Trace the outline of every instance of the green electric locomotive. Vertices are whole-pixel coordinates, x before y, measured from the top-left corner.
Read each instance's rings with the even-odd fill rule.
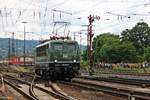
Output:
[[[37,46],[36,45],[36,50],[35,69],[35,73],[40,76],[46,78],[66,78],[70,79],[76,76],[77,75],[80,68],[80,60],[79,51],[79,47],[77,42],[73,40],[49,40],[49,41],[42,43]]]

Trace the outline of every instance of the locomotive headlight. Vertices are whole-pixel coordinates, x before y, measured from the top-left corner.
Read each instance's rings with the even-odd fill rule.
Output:
[[[73,62],[76,62],[76,60],[73,60]]]
[[[57,62],[57,60],[54,60],[54,62]]]

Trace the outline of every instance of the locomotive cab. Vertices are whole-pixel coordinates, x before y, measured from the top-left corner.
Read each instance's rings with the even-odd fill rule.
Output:
[[[36,74],[37,74],[43,77],[58,78],[71,78],[75,77],[78,73],[80,66],[79,48],[78,43],[76,41],[68,40],[53,40],[46,43],[42,44],[38,46],[37,45],[36,52],[36,65],[35,70]]]

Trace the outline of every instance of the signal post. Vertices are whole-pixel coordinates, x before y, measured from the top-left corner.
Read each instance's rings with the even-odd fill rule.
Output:
[[[100,19],[100,16],[97,16],[89,15],[88,19],[89,21],[88,29],[87,40],[87,54],[90,65],[89,72],[90,75],[94,74],[93,73],[93,68],[92,70],[93,66],[93,61],[92,48],[92,39],[94,35],[93,31],[92,30],[93,25],[92,25],[95,19],[98,20]]]

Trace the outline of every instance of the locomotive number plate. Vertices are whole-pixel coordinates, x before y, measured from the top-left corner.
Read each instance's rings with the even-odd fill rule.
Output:
[[[69,56],[67,54],[63,54],[63,58],[67,58]]]

